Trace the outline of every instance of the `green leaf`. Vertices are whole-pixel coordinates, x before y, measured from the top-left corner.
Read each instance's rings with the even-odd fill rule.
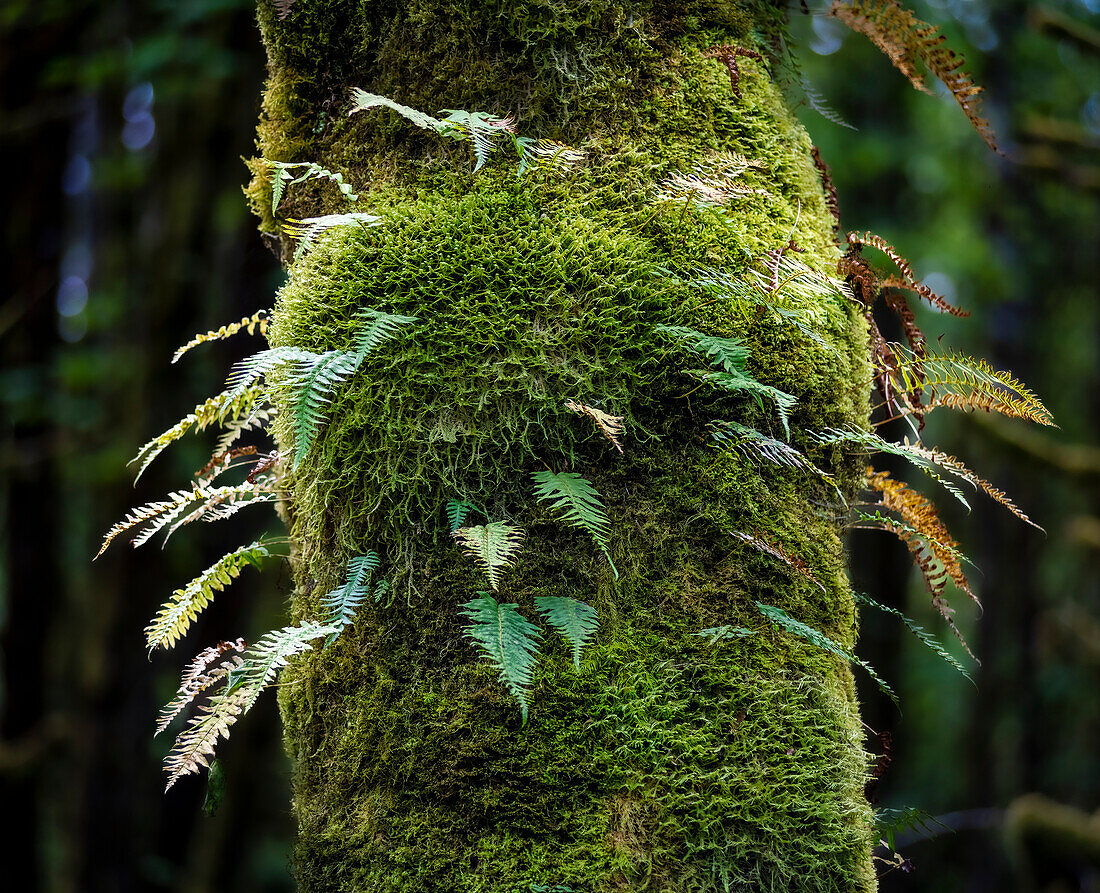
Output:
[[[355,615],[368,593],[371,573],[378,568],[380,561],[378,554],[372,551],[362,555],[354,557],[348,561],[345,583],[341,586],[321,597],[320,605],[324,612],[322,622],[326,625],[341,630],[353,622]],[[326,649],[337,637],[339,632],[329,634],[325,644]]]
[[[462,612],[469,618],[464,635],[475,641],[490,660],[500,670],[500,678],[520,705],[523,724],[527,722],[529,705],[528,693],[532,685],[540,637],[539,629],[520,615],[516,604],[500,604],[487,593],[481,593],[479,598],[474,599],[462,606]]]
[[[581,651],[589,639],[595,634],[599,624],[596,610],[582,601],[567,597],[545,596],[536,596],[535,601],[537,610],[545,617],[546,621],[565,637],[572,647],[572,653],[575,669],[579,671]]]
[[[474,503],[467,501],[449,500],[446,504],[445,508],[447,516],[449,528],[452,534],[463,525],[467,516],[472,512],[483,514]]]
[[[951,653],[946,650],[940,642],[906,615],[897,609],[880,603],[864,593],[852,592],[856,601],[862,603],[899,618],[917,639],[973,684],[977,685],[965,668]]]
[[[561,512],[563,518],[573,526],[587,531],[605,555],[617,580],[618,574],[611,557],[608,545],[610,523],[599,495],[590,482],[578,474],[571,472],[554,473],[549,471],[541,471],[532,473],[537,499],[551,502],[554,509]]]
[[[521,549],[525,535],[522,529],[504,522],[493,522],[486,525],[458,529],[451,534],[462,546],[467,554],[476,559],[483,566],[493,590],[499,590],[500,575],[502,571],[513,563],[515,554]]]

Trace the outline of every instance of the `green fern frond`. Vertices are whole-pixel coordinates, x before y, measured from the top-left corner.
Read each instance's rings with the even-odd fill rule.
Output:
[[[228,674],[231,669],[239,667],[242,662],[240,655],[246,647],[243,639],[239,638],[234,642],[221,642],[217,645],[203,650],[195,657],[182,674],[180,687],[171,701],[161,710],[154,737],[166,730],[171,721],[201,694]]]
[[[247,330],[248,334],[253,335],[258,331],[262,335],[266,335],[269,310],[261,310],[249,317],[244,317],[240,321],[228,324],[202,334],[196,335],[191,341],[177,349],[170,363],[175,364],[182,356],[193,348],[201,344],[216,340],[223,340],[243,330]]]
[[[896,838],[898,834],[908,831],[919,831],[928,838],[937,836],[945,831],[953,831],[950,827],[940,822],[928,813],[916,807],[906,807],[901,809],[883,808],[875,811],[874,816],[875,829],[892,852],[896,852]]]
[[[789,444],[766,435],[753,428],[734,421],[718,421],[711,423],[711,437],[719,445],[753,462],[764,460],[774,464],[815,473],[832,484],[832,478],[817,467],[800,451]]]
[[[357,202],[359,197],[350,184],[346,183],[341,173],[331,171],[313,162],[283,162],[267,160],[265,163],[272,169],[272,215],[276,213],[286,187],[312,179],[326,179],[336,184],[341,193],[351,202]],[[302,170],[301,175],[295,176],[291,171]]]
[[[298,625],[271,632],[244,653],[241,664],[227,672],[225,688],[211,699],[209,706],[200,708],[200,712],[177,738],[165,761],[165,767],[169,775],[166,791],[183,775],[198,772],[200,767],[208,766],[219,738],[229,738],[229,728],[253,706],[261,693],[291,657],[310,649],[313,640],[340,630],[304,620]]]
[[[357,318],[364,320],[368,324],[356,337],[351,349],[356,369],[368,355],[388,340],[396,336],[402,327],[419,321],[416,317],[388,313],[371,309],[364,309],[357,314]]]
[[[290,375],[290,385],[286,396],[289,412],[294,420],[294,431],[296,446],[292,467],[297,467],[308,452],[319,429],[326,419],[326,409],[331,399],[333,391],[357,370],[352,352],[332,350],[319,355],[312,362],[299,364]]]
[[[349,116],[358,112],[381,107],[393,110],[421,129],[429,129],[440,133],[444,127],[444,123],[439,119],[379,95],[370,93],[358,88],[352,88],[353,106],[349,112]]]
[[[284,231],[300,240],[293,257],[296,262],[310,250],[315,240],[326,231],[339,226],[359,226],[365,228],[381,224],[383,218],[365,213],[347,213],[343,214],[332,214],[300,219],[290,219],[283,226]]]
[[[511,135],[514,130],[514,120],[510,117],[501,117],[486,113],[461,110],[444,109],[439,113],[446,116],[442,121],[441,134],[457,140],[470,142],[476,158],[475,172],[481,169],[497,146],[498,139],[503,135]]]
[[[476,512],[480,514],[484,514],[474,503],[463,500],[449,500],[445,507],[449,528],[452,534],[462,527],[468,515],[472,512]]]
[[[376,552],[371,551],[363,555],[357,556],[348,561],[345,584],[321,597],[320,605],[324,613],[322,623],[340,630],[352,623],[355,615],[369,591],[370,575],[379,567],[380,559]],[[337,634],[330,634],[325,643],[326,648],[336,639]]]
[[[1050,426],[1054,425],[1052,416],[1036,395],[1007,371],[994,369],[984,360],[952,352],[937,354],[929,352],[919,357],[903,344],[891,343],[889,347],[895,356],[895,368],[890,370],[900,389],[906,392],[922,391],[929,394],[928,407],[944,406],[961,409],[981,409]]]
[[[951,653],[947,651],[939,641],[902,612],[895,608],[881,604],[864,593],[852,592],[856,601],[899,618],[914,636],[933,652],[973,684],[974,680],[964,667]]]
[[[816,647],[859,665],[868,673],[878,686],[897,705],[898,698],[890,686],[883,680],[869,663],[860,659],[825,634],[795,619],[779,608],[756,601],[756,604],[761,613],[773,624],[805,640]]]
[[[159,646],[168,648],[185,635],[191,624],[213,598],[215,592],[221,591],[237,577],[245,566],[260,567],[264,559],[270,556],[268,549],[258,541],[224,555],[183,588],[175,591],[171,599],[164,604],[156,616],[145,629],[146,643],[150,652]]]
[[[235,363],[227,380],[227,386],[224,399],[232,400],[249,389],[255,386],[258,381],[276,370],[288,365],[310,364],[316,360],[319,355],[314,352],[295,347],[284,346],[260,351]]]
[[[756,635],[755,631],[746,628],[728,625],[723,625],[716,627],[708,628],[692,634],[701,637],[708,638],[711,645],[715,644],[719,641],[734,638],[744,638],[749,636]]]
[[[573,526],[587,531],[607,558],[616,579],[619,575],[612,560],[608,544],[610,523],[599,495],[590,482],[578,474],[571,472],[554,473],[549,471],[541,471],[532,473],[537,499],[552,502],[552,507],[561,512],[564,519]]]
[[[524,137],[516,137],[515,143],[520,159],[518,174],[520,176],[529,171],[546,171],[561,172],[580,164],[585,156],[585,152],[553,140]]]
[[[500,672],[500,678],[520,705],[523,723],[526,724],[529,709],[528,694],[533,682],[533,676],[541,636],[536,626],[523,618],[515,604],[500,604],[487,593],[481,593],[479,598],[474,599],[462,606],[462,611],[469,619],[464,636],[475,641]]]
[[[569,597],[546,596],[535,596],[536,609],[543,615],[546,621],[560,633],[571,645],[575,669],[579,672],[581,652],[584,646],[597,630],[599,625],[597,611],[586,603]]]
[[[263,390],[257,387],[248,387],[237,392],[224,391],[196,406],[194,410],[166,431],[144,444],[128,464],[141,462],[134,484],[160,453],[170,445],[192,431],[199,432],[214,424],[235,423],[238,419],[251,413],[263,398]]]
[[[452,533],[468,555],[478,561],[486,572],[492,588],[498,592],[501,572],[513,563],[515,555],[522,547],[525,535],[523,530],[505,522],[493,522],[482,526],[460,528]]]

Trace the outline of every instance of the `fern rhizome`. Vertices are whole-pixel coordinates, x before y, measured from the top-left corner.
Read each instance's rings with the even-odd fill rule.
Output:
[[[208,764],[217,744],[286,666],[280,698],[289,716],[320,714],[318,686],[297,686],[304,673],[349,665],[331,698],[377,718],[379,777],[432,776],[461,789],[450,767],[475,774],[523,762],[522,747],[596,728],[598,751],[642,764],[668,801],[649,802],[645,785],[608,792],[616,834],[668,806],[682,823],[710,826],[692,811],[701,777],[683,775],[676,761],[700,691],[712,692],[728,758],[783,771],[753,786],[707,774],[706,788],[731,811],[793,809],[786,787],[819,791],[821,773],[862,781],[865,767],[847,664],[858,663],[891,698],[891,687],[854,653],[857,603],[895,615],[956,669],[963,665],[932,635],[892,608],[850,591],[838,542],[846,527],[886,530],[905,542],[939,612],[951,627],[953,589],[975,599],[962,554],[927,495],[866,463],[873,453],[900,457],[963,503],[980,491],[1031,523],[1006,495],[955,458],[919,441],[926,414],[942,406],[1052,423],[1040,400],[1010,374],[954,351],[929,349],[921,313],[962,313],[922,283],[901,252],[871,232],[832,241],[840,209],[821,156],[805,151],[792,169],[790,144],[754,132],[756,112],[771,107],[788,49],[781,32],[682,52],[707,98],[661,101],[659,130],[704,134],[677,147],[568,132],[523,137],[512,114],[445,109],[434,113],[347,85],[340,133],[394,164],[353,188],[341,158],[256,160],[250,193],[268,231],[281,238],[290,273],[273,309],[197,336],[176,355],[246,330],[269,343],[234,366],[225,388],[138,451],[139,474],[177,439],[217,426],[225,432],[192,486],[134,510],[108,532],[103,546],[126,534],[138,545],[196,520],[215,520],[259,502],[278,504],[291,536],[235,547],[169,596],[146,630],[148,648],[171,647],[191,632],[205,607],[249,565],[289,559],[297,581],[291,626],[198,651],[157,730],[191,711],[166,761],[170,784]],[[889,1],[834,4],[832,14],[875,41],[912,80],[919,62],[944,81],[987,140],[970,85],[930,30]],[[843,872],[861,873],[872,822],[864,801],[844,800],[864,821],[836,821],[836,802],[812,801],[804,820],[830,826]],[[461,728],[492,736],[492,747],[422,763],[391,736],[459,741]],[[735,855],[758,844],[726,827],[708,845],[728,887],[742,883]],[[773,880],[823,871],[791,836]],[[561,789],[585,788],[601,768],[557,765],[551,749],[538,771],[562,773]],[[872,315],[880,300],[898,314],[906,344],[886,340]],[[703,109],[719,104],[745,136],[717,138]],[[875,428],[897,417],[908,421],[911,439],[887,440]],[[539,723],[542,705],[586,720]],[[291,28],[301,5],[281,3],[278,21]],[[243,441],[273,436],[277,450]]]

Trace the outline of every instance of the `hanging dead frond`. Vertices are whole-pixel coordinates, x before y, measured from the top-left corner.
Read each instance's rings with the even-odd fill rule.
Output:
[[[565,401],[565,406],[576,414],[590,418],[596,425],[603,435],[612,443],[619,453],[623,454],[623,449],[619,438],[622,434],[624,417],[611,415],[591,406],[570,399]]]
[[[740,531],[734,531],[731,536],[761,552],[777,559],[811,581],[824,592],[826,590],[824,585],[818,581],[806,562],[801,557],[792,554],[780,545],[761,534],[752,534]]]
[[[961,68],[965,61],[962,56],[944,45],[946,39],[937,28],[921,20],[895,0],[834,0],[827,14],[869,39],[881,50],[916,89],[929,94],[919,62],[946,86],[977,132],[994,151],[999,151],[990,123],[980,115],[980,95],[982,91]]]
[[[819,173],[825,195],[826,205],[834,219],[833,234],[838,234],[840,225],[840,213],[838,193],[831,176],[830,168],[823,160],[817,146],[811,146],[811,153],[815,166]]]
[[[212,685],[222,679],[233,669],[239,668],[242,663],[241,654],[246,647],[244,640],[240,637],[234,642],[221,641],[215,646],[205,649],[196,656],[184,671],[179,689],[171,701],[161,710],[154,737],[164,731],[176,716]]]
[[[867,232],[861,234],[850,232],[847,236],[847,241],[850,247],[857,248],[868,246],[878,249],[888,256],[901,274],[901,278],[891,277],[881,282],[881,286],[907,289],[916,293],[942,312],[959,317],[968,317],[969,313],[956,307],[917,280],[908,261],[898,253],[896,249],[880,236]]]
[[[750,58],[762,63],[764,62],[763,56],[758,52],[738,46],[728,45],[719,45],[707,49],[703,54],[703,58],[714,58],[725,64],[730,76],[732,92],[739,100],[742,96],[739,85],[741,75],[739,66],[737,61],[738,57]]]
[[[261,310],[249,317],[244,317],[238,322],[228,324],[202,334],[196,335],[191,341],[177,349],[170,362],[174,364],[186,353],[198,345],[216,340],[223,340],[244,329],[251,335],[257,334],[266,335],[269,311]]]
[[[204,482],[208,482],[220,475],[223,471],[227,470],[235,459],[258,454],[258,448],[254,446],[249,446],[225,450],[212,456],[208,463],[195,473],[195,477]]]

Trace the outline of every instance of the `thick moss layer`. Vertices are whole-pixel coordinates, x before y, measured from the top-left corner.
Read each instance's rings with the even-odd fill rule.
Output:
[[[817,302],[783,294],[830,346],[826,349],[774,314],[734,305],[683,281],[701,263],[740,275],[751,260],[794,239],[821,270],[835,262],[828,217],[805,138],[762,69],[745,62],[741,98],[732,97],[726,69],[700,53],[710,43],[748,38],[750,24],[771,25],[771,8],[714,3],[632,20],[624,3],[508,3],[506,24],[476,6],[362,4],[360,41],[318,29],[351,6],[298,1],[285,23],[261,13],[273,65],[260,144],[345,171],[363,192],[358,208],[383,215],[378,228],[334,230],[292,270],[274,313],[271,342],[317,350],[347,347],[361,307],[417,316],[334,396],[329,422],[288,484],[298,584],[293,611],[314,617],[318,596],[340,583],[348,557],[375,549],[393,586],[389,602],[368,608],[332,647],[295,663],[280,689],[300,827],[296,869],[302,889],[368,891],[838,890],[872,890],[870,813],[862,794],[866,768],[850,671],[841,661],[767,625],[754,602],[773,604],[850,646],[856,622],[835,522],[836,492],[812,473],[746,462],[711,445],[707,423],[724,417],[781,434],[774,406],[722,395],[687,374],[704,363],[655,330],[670,323],[745,340],[756,378],[796,396],[791,442],[809,450],[808,430],[866,421],[868,375],[863,318],[840,299]],[[574,595],[600,610],[601,630],[576,673],[561,641],[547,631],[529,724],[463,633],[459,607],[487,584],[447,534],[443,505],[458,497],[525,528],[529,537],[499,596],[533,618],[537,595]],[[341,79],[425,107],[502,108],[519,96],[535,121],[589,149],[587,166],[566,178],[524,177],[503,156],[474,176],[462,146],[432,144],[385,111],[306,129],[321,84],[315,62],[323,49]],[[760,190],[721,213],[655,205],[654,182],[716,150],[740,152],[764,164],[745,179]],[[535,504],[529,474],[546,468],[578,471],[594,482],[608,506],[617,579],[593,542]],[[624,456],[562,406],[569,397],[627,417]],[[804,560],[813,579],[734,539],[737,530],[766,536]],[[549,45],[585,60],[574,81],[538,79]],[[334,210],[336,199],[323,185],[289,197],[296,215]],[[850,493],[860,471],[819,452],[813,456]],[[756,634],[712,644],[696,633],[728,623]],[[412,81],[409,68],[428,45],[452,48]],[[295,434],[290,417],[279,423],[283,452],[292,454]],[[453,42],[461,35],[484,38],[482,56]]]

